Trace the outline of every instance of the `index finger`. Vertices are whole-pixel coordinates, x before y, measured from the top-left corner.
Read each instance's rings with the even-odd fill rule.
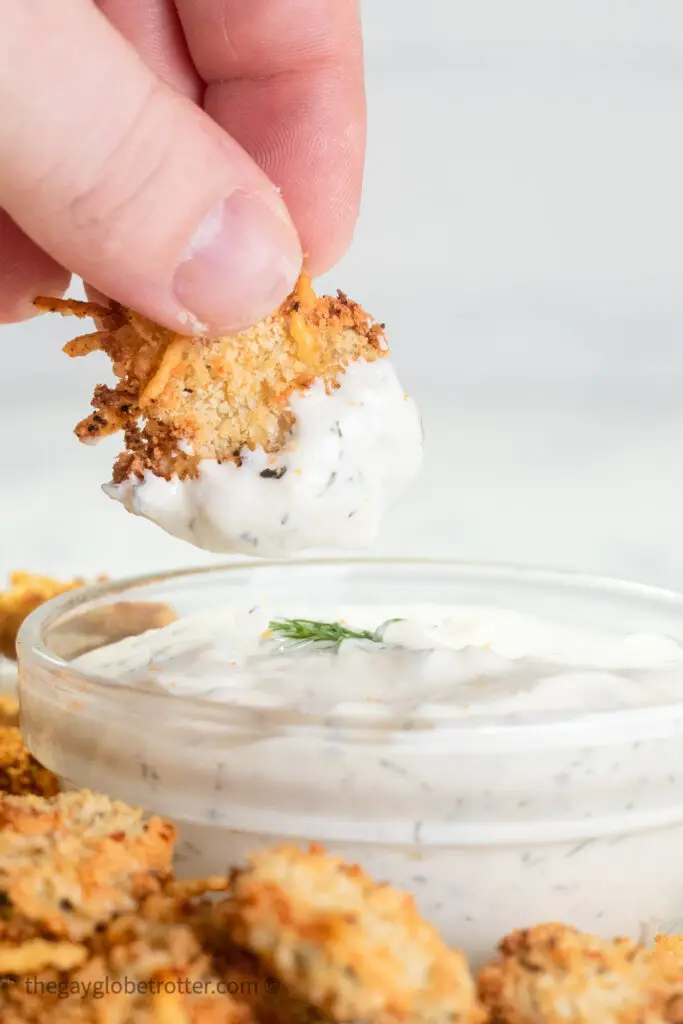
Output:
[[[360,18],[356,0],[195,0],[175,0],[195,65],[207,84],[205,110],[241,144],[281,190],[308,257],[307,270],[314,276],[330,268],[343,254],[351,239],[359,210],[365,149],[365,103]]]

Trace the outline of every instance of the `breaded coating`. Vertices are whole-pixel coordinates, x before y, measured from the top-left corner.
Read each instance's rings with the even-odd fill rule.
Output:
[[[60,794],[53,798],[0,796],[0,896],[4,910],[0,922],[0,942],[22,942],[39,936],[81,941],[117,913],[132,909],[141,897],[155,890],[170,874],[175,828],[157,817],[145,822],[140,811],[85,790]]]
[[[15,726],[0,726],[0,793],[19,795],[32,794],[45,797],[52,797],[59,793],[60,787],[57,777],[50,771],[39,764],[24,745],[19,728]]]
[[[126,449],[115,462],[113,480],[116,484],[148,470],[163,479],[195,477],[199,460],[208,458],[239,463],[242,451],[260,446],[272,455],[282,448],[295,419],[289,405],[292,394],[305,391],[318,378],[330,391],[338,387],[338,377],[346,365],[360,358],[370,362],[388,353],[383,328],[340,291],[336,297],[316,297],[308,279],[302,276],[291,296],[274,313],[248,331],[216,339],[187,337],[162,328],[139,314],[114,303],[108,306],[39,297],[34,302],[39,309],[68,315],[93,316],[99,331],[72,340],[64,350],[74,358],[101,349],[111,358],[118,382],[115,387],[98,386],[92,403],[96,411],[76,426],[76,434],[84,443],[123,430]]]
[[[10,578],[10,589],[0,595],[0,654],[11,659],[16,659],[16,639],[19,629],[25,618],[39,606],[48,600],[70,590],[84,586],[84,581],[79,579],[63,582],[47,577],[21,572],[13,572]]]
[[[192,925],[203,950],[211,956],[213,972],[241,1002],[246,1003],[259,1024],[321,1024],[321,1013],[304,999],[292,993],[274,974],[271,968],[251,953],[237,946],[232,937],[234,911],[230,898],[219,902],[206,902],[201,904]]]
[[[336,1021],[397,1022],[422,1022],[432,1024],[481,1021],[482,1013],[477,1001],[474,983],[463,954],[447,948],[433,927],[421,918],[411,896],[374,882],[358,867],[328,855],[318,846],[306,851],[284,845],[255,853],[246,869],[236,871],[232,878],[233,897],[231,934],[234,941],[262,959],[289,989]]]
[[[17,697],[15,693],[0,693],[0,727],[17,726],[19,721],[19,706]]]
[[[663,962],[669,964],[674,969],[680,970],[683,976],[683,935],[679,934],[673,934],[671,935],[656,935],[654,942],[653,956],[656,958],[663,958]]]
[[[87,958],[87,951],[83,945],[67,941],[53,941],[38,938],[28,940],[20,944],[12,943],[0,944],[0,976],[15,975],[19,973],[37,972],[50,968],[65,971],[81,965]]]
[[[683,976],[675,963],[627,940],[605,941],[560,924],[546,924],[509,934],[500,945],[498,958],[481,970],[478,981],[479,995],[490,1016],[491,1024],[656,1024],[683,1024]]]
[[[79,951],[80,959],[62,969],[28,972],[19,958],[19,967],[10,983],[0,989],[0,1018],[4,1024],[40,1024],[45,1020],[58,1024],[233,1024],[257,1024],[246,1002],[220,982],[213,970],[211,959],[201,948],[194,924],[203,909],[158,893],[143,900],[135,910],[115,917],[74,949]]]

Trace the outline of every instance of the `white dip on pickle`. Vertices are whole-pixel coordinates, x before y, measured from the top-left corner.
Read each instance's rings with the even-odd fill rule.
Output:
[[[132,512],[156,523],[168,533],[217,554],[233,552],[263,557],[275,557],[318,548],[354,549],[372,545],[387,510],[416,476],[422,461],[422,427],[416,404],[402,389],[388,357],[369,362],[360,359],[347,367],[336,390],[328,393],[321,381],[291,398],[291,408],[296,417],[288,442],[274,459],[259,448],[240,452],[241,464],[202,459],[197,477],[167,480],[148,471],[142,479],[134,475],[122,483],[104,485],[105,492]]]

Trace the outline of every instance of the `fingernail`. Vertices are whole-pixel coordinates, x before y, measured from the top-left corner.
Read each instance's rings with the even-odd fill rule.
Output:
[[[300,272],[302,261],[300,244],[291,222],[271,210],[262,199],[237,191],[210,211],[197,229],[174,275],[173,286],[176,299],[190,316],[208,329],[225,333],[242,330],[256,323],[272,312],[290,293]]]

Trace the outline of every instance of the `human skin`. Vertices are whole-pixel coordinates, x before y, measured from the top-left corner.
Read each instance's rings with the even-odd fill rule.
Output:
[[[0,0],[0,323],[32,317],[35,294],[63,294],[74,272],[94,289],[181,333],[226,333],[250,326],[275,308],[290,291],[303,265],[313,277],[334,265],[350,243],[359,207],[365,142],[365,108],[358,0],[96,0]]]

